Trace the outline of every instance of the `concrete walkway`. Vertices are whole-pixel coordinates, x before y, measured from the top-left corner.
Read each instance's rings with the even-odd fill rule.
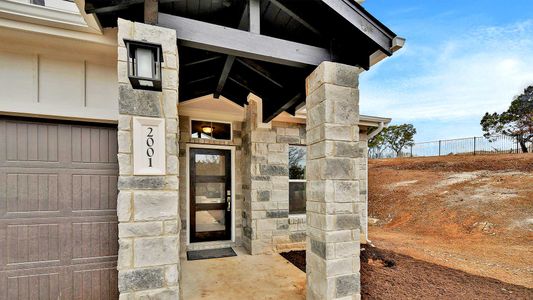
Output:
[[[192,261],[182,260],[181,264],[182,276],[181,286],[183,291],[183,299],[189,300],[200,299],[215,299],[219,300],[226,299],[236,300],[241,299],[305,299],[306,274],[287,261],[278,254],[249,256],[243,248],[234,249],[239,256],[224,258]]]

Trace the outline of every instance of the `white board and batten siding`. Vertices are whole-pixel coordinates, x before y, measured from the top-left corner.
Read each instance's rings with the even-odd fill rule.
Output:
[[[116,64],[106,60],[98,61],[93,58],[89,60],[81,54],[79,56],[75,55],[77,49],[64,49],[71,52],[63,56],[59,53],[53,54],[39,54],[39,49],[33,49],[29,48],[27,53],[2,48],[0,50],[0,113],[18,115],[36,115],[45,117],[106,122],[115,122],[118,118],[118,89]]]

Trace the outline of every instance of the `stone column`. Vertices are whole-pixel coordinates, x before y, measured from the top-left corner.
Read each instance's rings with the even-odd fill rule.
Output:
[[[118,157],[119,167],[117,215],[119,223],[118,286],[121,299],[179,299],[179,242],[178,183],[177,133],[178,61],[175,30],[118,19],[118,28],[119,125],[118,138],[119,152]],[[134,116],[165,118],[166,154],[166,174],[159,176],[133,176],[132,120]],[[164,62],[162,66],[162,92],[133,90],[127,77],[127,55],[123,38],[162,44]]]
[[[360,299],[359,259],[360,243],[360,221],[362,206],[359,202],[359,167],[361,156],[359,149],[359,131],[358,80],[359,68],[330,62],[322,62],[306,80],[307,136],[307,184],[306,188],[307,202],[307,246],[306,250],[307,276],[307,299]]]
[[[276,245],[290,242],[288,228],[288,144],[277,143],[277,135],[276,130],[272,128],[270,123],[262,123],[261,110],[262,100],[250,94],[246,108],[246,115],[245,126],[243,130],[243,192],[244,196],[243,209],[243,243],[252,255],[270,253],[277,251]]]

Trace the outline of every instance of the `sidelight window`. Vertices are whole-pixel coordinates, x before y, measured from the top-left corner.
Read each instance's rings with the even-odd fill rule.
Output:
[[[302,214],[306,212],[306,181],[305,177],[306,165],[306,147],[298,145],[290,145],[289,148],[289,214]]]

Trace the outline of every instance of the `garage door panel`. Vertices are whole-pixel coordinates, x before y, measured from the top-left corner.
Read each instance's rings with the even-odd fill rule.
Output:
[[[117,128],[105,127],[66,125],[10,120],[1,120],[0,125],[3,129],[0,133],[0,138],[6,141],[5,147],[0,148],[2,153],[0,157],[5,163],[14,162],[18,163],[31,162],[38,162],[57,163],[61,162],[76,163],[82,163],[81,167],[87,164],[112,164],[107,168],[116,168],[118,147],[117,142]],[[103,166],[95,166],[99,169]]]
[[[7,174],[0,173],[0,216],[5,218],[39,216],[57,216],[60,212],[64,216],[80,216],[80,212],[86,211],[89,213],[81,215],[109,215],[116,216],[116,201],[118,192],[117,183],[118,178],[116,170],[74,170],[77,174],[72,174],[70,170],[64,170],[62,174],[50,173],[50,169],[19,168],[17,172],[12,172],[13,169],[7,168]],[[81,172],[86,174],[79,174]]]
[[[2,241],[0,245],[0,269],[9,269],[23,267],[33,267],[55,265],[55,262],[60,260],[64,262],[79,264],[116,260],[118,249],[118,222],[115,216],[85,216],[87,217],[27,218],[19,218],[5,219],[0,222],[0,237]]]
[[[23,173],[6,173],[6,185],[10,187],[7,192],[7,212],[54,211],[58,211],[58,198],[59,185],[58,174]]]
[[[7,265],[35,262],[50,262],[55,261],[59,262],[60,254],[59,224],[35,224],[31,225],[7,225]]]
[[[113,299],[118,299],[118,274],[115,263],[105,263],[89,264],[70,267],[57,267],[10,271],[0,271],[0,299]]]
[[[73,247],[73,260],[76,260],[92,258],[98,258],[116,256],[117,252],[118,242],[116,237],[118,225],[116,221],[98,221],[94,222],[81,222],[72,224],[73,236],[74,240]]]
[[[48,270],[41,270],[28,274],[8,274],[5,277],[6,286],[4,294],[5,298],[1,299],[59,299],[60,295],[60,290],[61,282],[60,284],[61,275],[59,272],[55,272],[55,270],[50,270],[50,272],[45,272]]]
[[[32,218],[30,219],[11,219],[9,223],[4,220],[0,224],[0,238],[2,242],[0,245],[0,270],[11,270],[26,269],[59,266],[70,263],[71,258],[70,225],[69,223],[62,223],[53,218],[49,219]]]
[[[117,184],[118,176],[116,128],[107,127],[32,121],[17,119],[1,119],[0,124],[0,299],[58,299],[88,298],[118,299],[116,262],[118,251],[118,224],[116,214]]]
[[[11,223],[28,222],[37,221],[42,219],[46,219],[50,218],[54,221],[64,218],[71,221],[75,220],[76,218],[80,218],[84,220],[88,218],[104,217],[106,219],[116,219],[116,210],[110,209],[106,210],[84,210],[68,212],[59,211],[35,212],[18,212],[6,213],[1,216],[0,220],[0,224],[3,224],[7,222]]]
[[[118,163],[92,163],[70,162],[48,162],[34,161],[36,162],[28,161],[7,161],[3,160],[5,161],[0,161],[0,167],[3,167],[11,169],[25,168],[54,170],[58,169],[71,170],[69,171],[77,170],[84,171],[82,170],[114,171],[118,169]]]
[[[59,142],[59,126],[53,124],[10,121],[7,121],[6,128],[6,157],[8,161],[34,161],[57,162],[59,158],[59,152],[61,148],[58,144]]]
[[[118,273],[116,270],[116,264],[103,263],[105,264],[86,265],[81,268],[73,268],[72,273],[72,299],[118,299]]]
[[[74,126],[72,128],[72,161],[80,163],[116,163],[117,161],[116,157],[117,149],[117,133],[116,129],[112,128],[84,127]]]
[[[117,181],[118,177],[115,175],[98,175],[94,174],[90,175],[86,174],[82,175],[78,174],[72,174],[72,206],[73,210],[111,210],[116,208],[117,186]]]

